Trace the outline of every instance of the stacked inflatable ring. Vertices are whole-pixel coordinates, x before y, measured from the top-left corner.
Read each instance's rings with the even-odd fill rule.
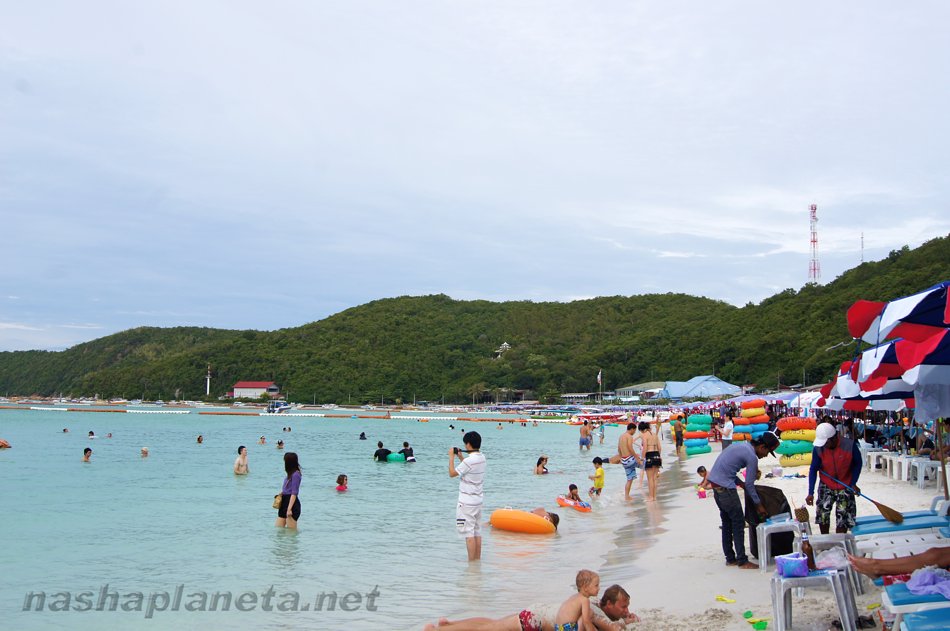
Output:
[[[734,419],[734,429],[733,440],[743,440],[758,439],[765,432],[769,430],[769,418],[766,412],[766,408],[767,402],[762,399],[756,399],[741,403],[741,413],[739,418]]]
[[[780,464],[784,467],[793,467],[810,465],[812,458],[813,442],[815,438],[817,422],[815,418],[786,417],[778,421],[777,428],[781,433],[781,443],[775,451],[780,455]]]
[[[684,435],[684,445],[688,456],[697,455],[711,452],[712,450],[708,442],[708,438],[711,426],[713,421],[711,416],[706,414],[696,414],[688,417]]]

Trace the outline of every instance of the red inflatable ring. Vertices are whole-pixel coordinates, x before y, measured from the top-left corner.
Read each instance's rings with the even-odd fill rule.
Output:
[[[777,427],[780,431],[807,429],[816,429],[817,423],[816,419],[812,418],[789,417],[778,420]]]

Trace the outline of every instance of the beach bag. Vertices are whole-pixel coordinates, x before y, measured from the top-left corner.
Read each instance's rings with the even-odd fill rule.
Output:
[[[281,495],[279,494],[275,494],[272,506],[275,510],[279,510],[281,502]]]
[[[785,578],[804,577],[808,575],[808,561],[806,556],[799,552],[798,552],[775,557],[777,572],[779,575]]]

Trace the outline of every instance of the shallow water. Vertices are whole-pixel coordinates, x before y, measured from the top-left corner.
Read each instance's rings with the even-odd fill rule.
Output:
[[[576,428],[557,423],[532,427],[482,422],[344,419],[280,416],[142,415],[0,410],[0,434],[15,446],[0,453],[4,507],[0,527],[4,550],[0,580],[0,615],[6,628],[52,629],[149,628],[200,629],[239,624],[241,628],[347,629],[418,628],[442,615],[506,614],[533,602],[559,602],[571,593],[578,568],[601,570],[603,587],[636,575],[636,550],[662,530],[662,501],[648,509],[639,498],[632,506],[622,501],[623,468],[609,465],[605,493],[589,515],[555,507],[554,499],[573,481],[585,492],[593,456],[613,454],[621,428],[608,428],[605,444],[579,454]],[[483,560],[470,566],[454,526],[458,482],[447,475],[448,447],[461,445],[461,427],[481,432],[487,461],[484,520],[499,506],[529,509],[542,505],[562,515],[556,536],[527,536],[484,529]],[[304,475],[301,490],[302,515],[298,532],[275,529],[271,502],[283,479],[282,453],[273,446],[280,437],[299,455]],[[373,463],[377,439],[396,451],[406,439],[413,445],[419,463]],[[199,594],[231,591],[234,599],[227,611],[185,611],[185,604],[198,605]],[[666,455],[661,495],[680,486],[681,466]],[[247,445],[251,475],[244,477],[230,473],[238,446]],[[27,592],[46,592],[44,611],[22,611]],[[551,476],[530,474],[540,453],[550,455]],[[347,473],[351,490],[341,495],[334,490],[337,474]],[[118,593],[116,612],[109,598],[99,603],[101,588]],[[291,592],[299,593],[298,611],[277,611],[277,603],[292,609]],[[71,593],[69,611],[49,611],[65,599],[61,592]],[[264,611],[263,595],[273,585],[272,611]],[[93,463],[80,463],[85,446],[94,448]],[[74,597],[90,591],[91,612]],[[320,611],[315,611],[318,595],[336,592],[337,601],[325,595]],[[243,605],[251,611],[237,611],[236,598],[247,591]],[[178,586],[182,594],[177,612],[172,610]],[[141,611],[136,611],[135,592],[142,592]],[[138,455],[142,445],[151,449],[148,459]],[[149,598],[157,609],[146,619]],[[270,444],[255,444],[263,433]],[[88,440],[89,429],[101,438]],[[362,430],[370,440],[356,440]]]

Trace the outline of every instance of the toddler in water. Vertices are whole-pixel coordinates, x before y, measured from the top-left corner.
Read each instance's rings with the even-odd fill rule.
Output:
[[[594,475],[589,476],[589,479],[593,480],[593,485],[589,490],[589,494],[591,497],[600,495],[604,486],[605,473],[602,467],[604,461],[599,457],[595,457],[592,462],[593,462],[595,469]]]
[[[347,491],[348,477],[344,474],[340,474],[337,479],[337,483],[336,490],[339,492],[343,492]]]
[[[582,570],[577,573],[575,581],[578,593],[567,600],[561,605],[556,615],[554,629],[556,631],[577,631],[579,627],[579,622],[583,621],[585,629],[594,629],[589,598],[596,597],[599,592],[599,575],[591,570]]]

